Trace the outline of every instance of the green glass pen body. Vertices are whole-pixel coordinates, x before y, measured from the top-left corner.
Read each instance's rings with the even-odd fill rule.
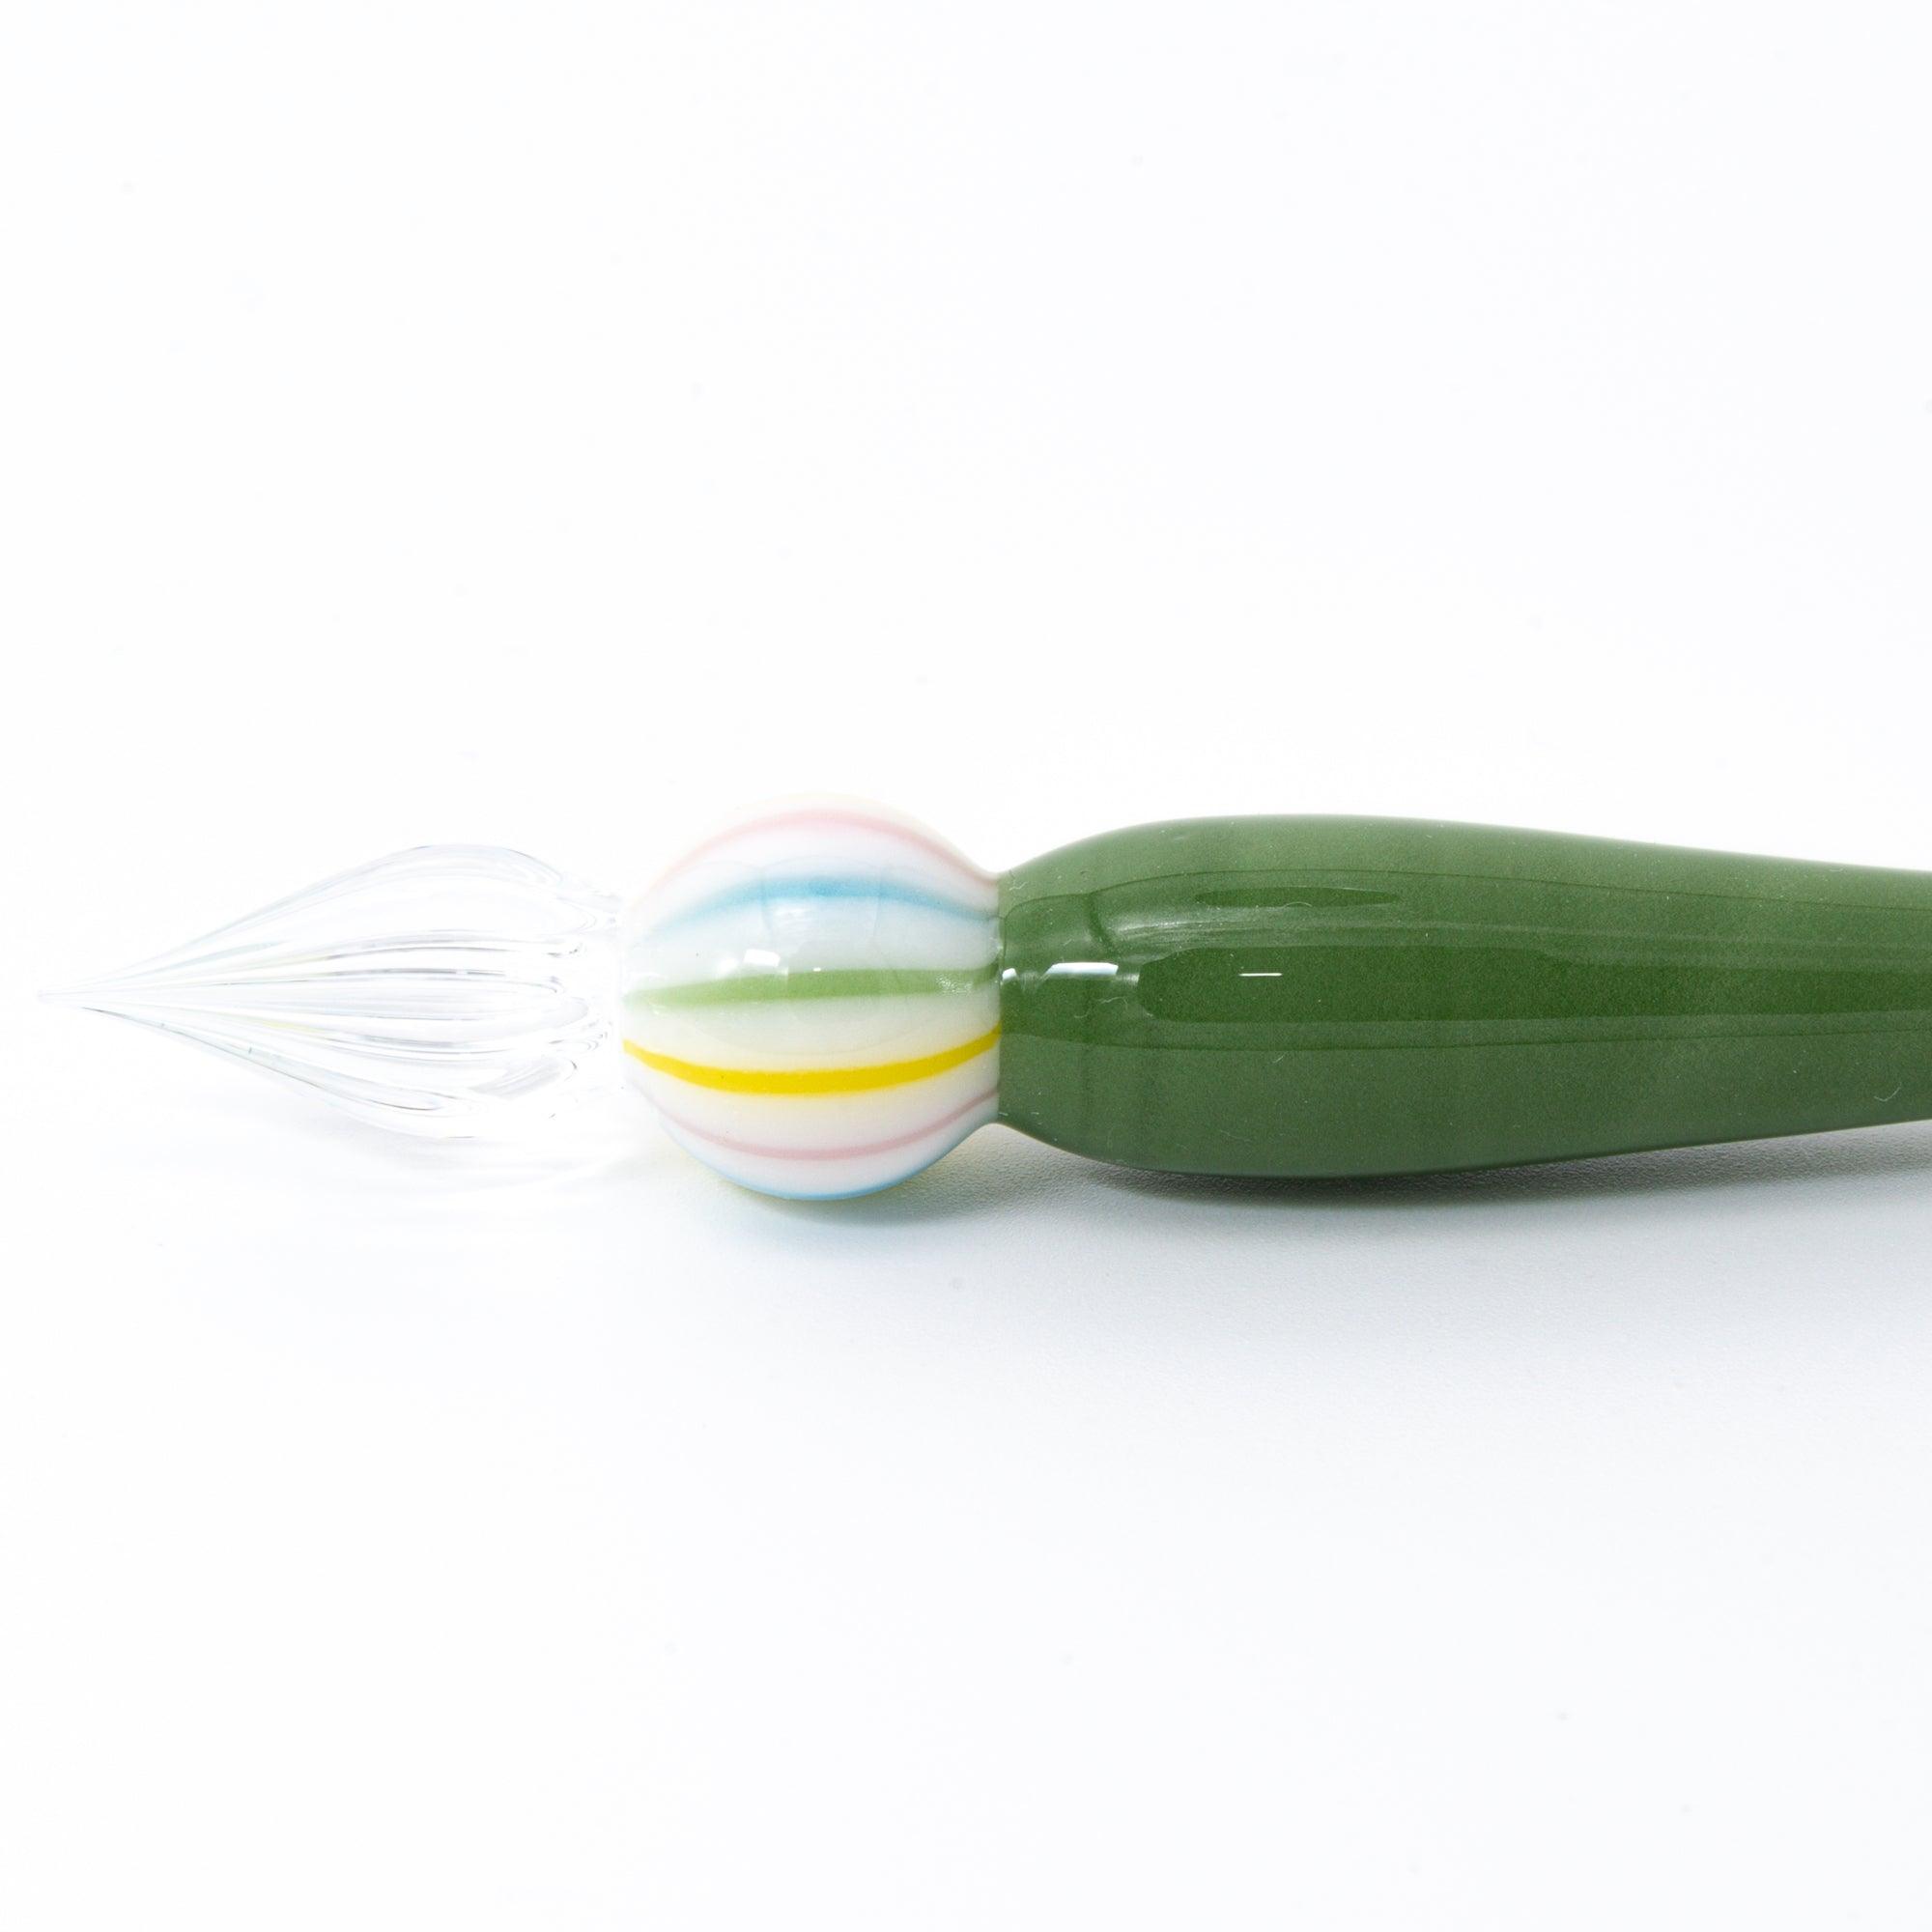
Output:
[[[1331,816],[1192,820],[1133,828],[1065,846],[1001,880],[1001,1120],[1059,1148],[1140,1168],[1230,1176],[1349,1177],[1472,1169],[1932,1118],[1932,875],[1736,856],[1454,824]]]

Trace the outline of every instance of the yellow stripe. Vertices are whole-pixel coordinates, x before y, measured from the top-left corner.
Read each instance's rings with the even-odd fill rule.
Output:
[[[959,1046],[917,1059],[869,1065],[794,1070],[760,1070],[710,1066],[653,1052],[626,1038],[625,1050],[649,1068],[694,1085],[733,1093],[764,1094],[810,1095],[872,1091],[923,1080],[958,1066],[987,1051],[998,1040],[998,1026]]]

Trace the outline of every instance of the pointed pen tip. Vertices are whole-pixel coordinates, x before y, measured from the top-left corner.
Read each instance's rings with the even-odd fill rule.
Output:
[[[492,1129],[493,1122],[545,1119],[580,1067],[597,1062],[611,1029],[618,961],[615,905],[523,855],[488,847],[419,848],[328,879],[191,943],[99,978],[38,989],[46,1006],[100,1012],[219,1053],[282,1077],[373,1122],[434,1137],[459,1138]]]

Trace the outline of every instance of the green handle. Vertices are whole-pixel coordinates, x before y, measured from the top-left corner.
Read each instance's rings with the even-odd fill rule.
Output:
[[[1084,839],[1018,868],[1001,880],[1001,1120],[1054,1146],[1140,1168],[1231,1175],[1334,1177],[1449,1171],[1932,1118],[1932,875],[1763,859],[1443,823],[1332,817],[1182,820]]]

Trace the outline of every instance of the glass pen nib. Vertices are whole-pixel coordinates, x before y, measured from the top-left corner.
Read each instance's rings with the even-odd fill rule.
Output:
[[[409,849],[327,880],[179,949],[100,980],[44,995],[49,1000],[122,1016],[289,1078],[366,1121],[440,1139],[491,1133],[553,1114],[567,1086],[611,1035],[616,1013],[615,903],[530,857],[503,848],[443,844]]]

